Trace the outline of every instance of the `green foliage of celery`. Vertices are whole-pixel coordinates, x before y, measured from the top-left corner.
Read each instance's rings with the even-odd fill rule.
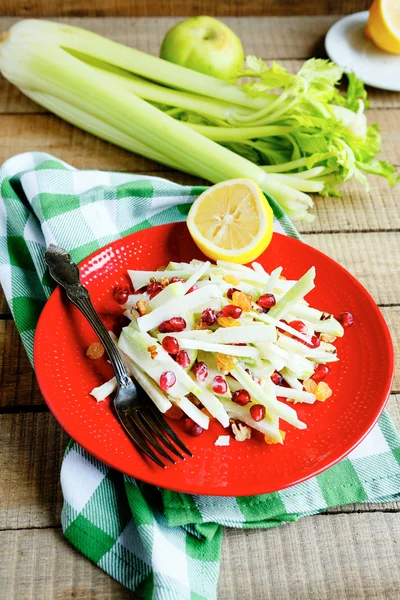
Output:
[[[245,113],[237,106],[230,112],[223,126],[232,130],[215,131],[215,125],[222,126],[215,119],[189,111],[180,110],[172,116],[194,126],[200,132],[260,166],[268,173],[278,173],[287,176],[281,180],[289,184],[287,177],[306,179],[310,182],[309,191],[318,191],[323,195],[341,196],[337,186],[353,176],[367,184],[364,173],[374,174],[386,178],[392,186],[400,179],[392,165],[384,160],[374,160],[382,148],[378,125],[367,125],[364,109],[368,107],[367,94],[362,81],[352,73],[346,74],[348,88],[344,91],[338,88],[344,76],[343,68],[327,60],[314,58],[306,61],[297,74],[291,74],[274,60],[270,67],[260,58],[249,56],[246,61],[246,68],[238,75],[238,79],[247,78],[240,86],[250,98],[264,98],[268,106],[259,110]],[[322,188],[312,189],[312,182],[322,184]],[[262,132],[269,126],[272,134]],[[247,134],[243,135],[243,127],[247,127]]]

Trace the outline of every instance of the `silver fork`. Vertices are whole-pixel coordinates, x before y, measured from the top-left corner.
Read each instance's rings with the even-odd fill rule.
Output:
[[[174,460],[161,444],[160,440],[177,458],[184,459],[184,455],[172,444],[172,440],[186,455],[193,456],[190,451],[166,422],[158,410],[142,389],[137,387],[133,382],[117,348],[95,310],[91,302],[88,290],[80,281],[79,270],[66,251],[56,245],[51,244],[45,254],[45,260],[52,278],[65,289],[67,297],[82,313],[91,325],[105,347],[116,376],[118,388],[114,401],[116,415],[127,433],[140,450],[161,467],[166,466],[157,455],[154,450],[170,462],[176,464]]]

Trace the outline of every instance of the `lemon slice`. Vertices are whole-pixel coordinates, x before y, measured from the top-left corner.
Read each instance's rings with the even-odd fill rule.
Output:
[[[369,12],[369,17],[366,29],[366,34],[378,47],[387,52],[395,54],[400,54],[400,4],[399,0],[374,0]]]
[[[192,238],[205,255],[214,260],[226,260],[243,264],[256,259],[266,248],[270,242],[273,231],[273,212],[261,190],[255,182],[249,179],[234,179],[219,183],[209,188],[195,200],[188,214],[187,223]]]

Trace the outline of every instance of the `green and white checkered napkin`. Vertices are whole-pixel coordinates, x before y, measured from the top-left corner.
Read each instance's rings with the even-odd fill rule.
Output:
[[[245,498],[192,496],[151,487],[113,470],[96,460],[75,443],[71,442],[65,455],[60,476],[65,502],[61,517],[64,533],[74,546],[113,577],[135,592],[135,598],[158,600],[211,600],[215,598],[219,567],[222,526],[242,528],[270,527],[297,520],[301,516],[315,514],[331,506],[357,502],[377,502],[393,500],[400,496],[400,439],[388,415],[384,413],[376,427],[349,457],[313,479],[277,493]],[[77,170],[44,153],[26,153],[8,160],[1,169],[0,232],[0,279],[26,349],[31,360],[36,322],[52,287],[45,270],[43,257],[46,246],[52,241],[67,249],[77,262],[103,245],[140,229],[164,223],[185,220],[191,202],[203,189],[198,187],[184,187],[161,179],[128,174]],[[297,236],[292,224],[275,205],[276,228]]]

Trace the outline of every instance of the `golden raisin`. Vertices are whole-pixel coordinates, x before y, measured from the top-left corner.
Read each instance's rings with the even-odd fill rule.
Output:
[[[265,443],[272,445],[272,444],[276,444],[280,443],[280,442],[271,438],[267,435],[265,435],[264,438]],[[282,442],[283,442],[286,436],[286,432],[282,430],[279,430],[280,435],[281,433]]]
[[[102,344],[98,342],[93,342],[95,343],[90,344],[86,352],[86,354],[90,359],[95,360],[101,358],[104,354],[105,350],[103,345]]]
[[[227,283],[234,285],[238,285],[240,282],[235,276],[231,275],[224,275],[222,279]]]
[[[216,362],[218,369],[224,372],[230,372],[236,365],[238,361],[236,357],[224,354],[218,353],[217,353],[215,357],[216,358]]]
[[[204,330],[208,329],[208,325],[201,320],[196,322],[195,322],[194,326],[194,330]]]
[[[138,300],[136,304],[136,307],[138,311],[140,316],[142,316],[146,314],[146,300],[144,299],[140,299],[142,300]]]
[[[149,282],[151,283],[149,284],[154,283],[156,282],[156,278],[154,277],[150,277]]]
[[[222,327],[231,327],[240,326],[240,322],[238,320],[231,317],[226,317],[222,316],[217,318],[217,323]]]
[[[156,270],[159,271],[165,271],[167,267],[163,265],[161,266]]]
[[[320,333],[320,340],[323,342],[329,343],[333,343],[336,339],[336,337],[331,335],[322,333],[321,335]]]
[[[317,384],[314,379],[308,378],[310,379],[305,379],[303,382],[303,386],[306,392],[315,394],[317,388]]]
[[[153,346],[149,346],[147,349],[151,356],[151,359],[154,360],[158,355],[157,349],[156,345],[151,345]]]
[[[165,416],[173,420],[180,420],[184,415],[183,411],[182,410],[179,406],[173,405],[165,412]]]
[[[318,383],[315,394],[317,400],[323,402],[332,395],[332,391],[328,384],[322,381]]]
[[[252,296],[243,292],[239,291],[235,291],[232,296],[232,300],[234,304],[235,305],[240,307],[244,312],[248,312],[252,310]]]

